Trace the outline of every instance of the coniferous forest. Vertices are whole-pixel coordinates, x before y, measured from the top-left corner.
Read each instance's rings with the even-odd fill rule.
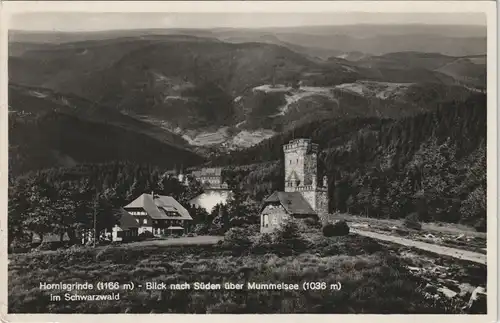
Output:
[[[480,231],[486,231],[486,96],[479,93],[464,102],[444,102],[434,111],[396,120],[371,118],[329,119],[312,122],[272,138],[248,149],[221,156],[211,161],[210,165],[224,166],[224,177],[232,182],[232,187],[239,190],[252,209],[257,210],[259,203],[275,190],[283,189],[282,145],[293,138],[310,138],[321,146],[319,171],[329,178],[330,212],[344,212],[378,218],[403,218],[416,211],[421,221],[459,223],[473,226]],[[9,233],[11,240],[28,232],[61,234],[74,231],[73,226],[93,227],[92,211],[97,204],[109,218],[99,218],[98,226],[105,228],[113,223],[114,209],[125,205],[144,192],[153,192],[173,196],[184,204],[202,190],[201,185],[184,188],[176,179],[164,176],[165,169],[150,165],[116,161],[103,164],[88,164],[63,168],[51,168],[11,178],[9,189]],[[217,214],[208,217],[202,209],[195,222],[209,227]],[[253,212],[248,217],[257,217],[257,213]]]
[[[475,226],[479,231],[486,229],[486,96],[479,93],[463,102],[448,102],[440,104],[435,111],[425,113],[397,120],[370,118],[330,119],[313,122],[281,135],[269,139],[254,147],[220,157],[211,163],[215,165],[224,165],[240,176],[242,185],[258,200],[282,186],[282,145],[293,138],[310,138],[320,145],[320,167],[329,180],[330,210],[381,218],[400,218],[416,211],[422,221],[434,221],[466,224]]]

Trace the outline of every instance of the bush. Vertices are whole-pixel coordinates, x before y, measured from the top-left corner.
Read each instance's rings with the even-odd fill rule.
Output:
[[[57,250],[57,249],[65,247],[69,247],[66,243],[58,241],[52,241],[48,242],[43,242],[36,247],[36,250],[44,251],[53,250]]]
[[[249,248],[252,244],[252,242],[249,237],[250,237],[250,232],[243,228],[236,227],[232,228],[225,233],[224,238],[222,245],[223,247],[232,248],[230,249],[240,250]]]
[[[207,235],[218,236],[225,235],[225,229],[221,227],[212,227],[214,228],[210,228],[207,232]]]
[[[299,225],[294,221],[292,220],[288,220],[290,221],[286,221],[274,231],[273,232],[274,237],[273,238],[274,241],[290,241],[298,239],[302,238],[301,237]]]
[[[419,223],[419,218],[417,213],[412,213],[406,217],[405,218],[403,222],[404,226],[410,229],[419,230],[423,229],[422,228],[422,226],[420,222]]]
[[[24,253],[30,251],[32,247],[32,243],[28,241],[26,241],[14,240],[9,246],[8,248],[8,252],[11,253]]]
[[[143,240],[148,239],[154,238],[154,236],[152,232],[148,231],[145,231],[140,234],[139,235],[139,239]]]
[[[205,224],[197,224],[194,229],[193,232],[198,235],[207,235],[209,231],[209,226]]]
[[[289,220],[284,223],[278,228],[274,231],[272,235],[274,247],[278,248],[282,251],[287,251],[291,250],[299,252],[305,250],[309,245],[300,232],[299,226],[294,220]]]
[[[273,238],[271,234],[267,233],[264,233],[259,235],[257,239],[254,243],[252,247],[252,252],[258,254],[265,254],[273,250]]]
[[[487,232],[487,223],[486,219],[482,218],[480,218],[476,223],[474,227],[477,232]]]
[[[310,228],[317,228],[317,229],[321,228],[321,224],[318,218],[306,218],[304,221],[305,225]]]
[[[329,223],[324,226],[322,230],[325,237],[348,235],[350,230],[348,225],[347,225],[346,221],[342,220],[333,224]]]
[[[246,225],[242,227],[247,230],[248,230],[251,235],[254,235],[260,233],[260,224],[249,224],[251,225]]]

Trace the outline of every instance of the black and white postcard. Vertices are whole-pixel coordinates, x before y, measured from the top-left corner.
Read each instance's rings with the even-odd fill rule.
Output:
[[[47,322],[204,320],[223,321],[302,320],[385,321],[494,322],[497,314],[497,213],[496,10],[494,2],[396,2],[298,2],[217,1],[197,2],[6,2],[2,3],[1,83],[1,169],[2,283],[1,316],[7,322]],[[226,314],[219,316],[189,316],[179,314]],[[283,314],[263,318],[250,314]]]

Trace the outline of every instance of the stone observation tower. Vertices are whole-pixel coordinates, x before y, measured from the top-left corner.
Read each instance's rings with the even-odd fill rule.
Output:
[[[285,169],[284,187],[286,192],[299,192],[310,205],[313,210],[319,215],[323,215],[328,213],[328,183],[326,175],[319,182],[318,177],[317,157],[318,151],[318,145],[311,142],[311,139],[294,139],[283,146]]]

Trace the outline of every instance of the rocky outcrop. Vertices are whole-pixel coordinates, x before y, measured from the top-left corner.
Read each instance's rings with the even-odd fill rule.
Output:
[[[470,314],[481,314],[486,313],[487,309],[487,304],[486,289],[480,286],[473,291],[471,296],[467,305],[467,312]]]
[[[420,265],[416,266],[407,266],[410,273],[422,280],[423,284],[421,289],[426,297],[436,299],[448,299],[459,305],[464,313],[473,314],[485,314],[487,309],[486,306],[487,301],[486,290],[483,286],[477,286],[478,282],[478,277],[470,277],[464,274],[462,265],[447,263],[441,258],[435,259],[420,255]],[[415,257],[415,254],[407,252],[402,257]]]

